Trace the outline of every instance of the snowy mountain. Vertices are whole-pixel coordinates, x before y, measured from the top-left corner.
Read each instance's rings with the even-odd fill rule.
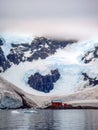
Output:
[[[91,87],[98,85],[98,39],[94,39],[82,42],[77,42],[74,40],[61,40],[53,39],[42,37],[37,37],[35,38],[31,36],[19,36],[10,34],[2,34],[0,38],[0,76],[14,84],[25,91],[31,94],[38,95],[65,95],[73,93],[77,91],[80,91],[86,88]]]

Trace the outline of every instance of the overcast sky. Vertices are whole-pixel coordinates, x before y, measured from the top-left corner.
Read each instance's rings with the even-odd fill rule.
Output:
[[[88,38],[92,36],[97,36],[98,34],[98,0],[0,0],[0,31],[8,31],[17,32],[32,33],[35,35],[54,35],[63,37],[68,36],[78,37],[82,39],[84,38]]]

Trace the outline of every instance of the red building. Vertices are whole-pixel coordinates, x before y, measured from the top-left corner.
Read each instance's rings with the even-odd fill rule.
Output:
[[[63,105],[62,106],[62,101],[60,100],[52,100],[52,107],[62,107]]]
[[[69,105],[65,103],[64,103],[63,107],[64,105],[64,109],[65,108]]]
[[[51,108],[56,109],[64,109],[68,107],[68,104],[64,103],[64,105],[61,100],[52,100],[51,103]]]

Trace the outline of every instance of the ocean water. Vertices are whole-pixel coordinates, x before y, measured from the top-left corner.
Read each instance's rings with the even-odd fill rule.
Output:
[[[21,110],[22,109],[18,110],[0,110],[0,130],[98,130],[98,110],[37,110],[25,109]]]

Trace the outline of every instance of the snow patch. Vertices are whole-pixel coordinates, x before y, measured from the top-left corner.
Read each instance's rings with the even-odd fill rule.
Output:
[[[91,40],[83,42],[76,43],[69,45],[63,49],[58,49],[55,54],[50,56],[43,60],[39,58],[38,60],[34,60],[31,62],[27,62],[21,63],[18,65],[14,65],[3,73],[0,74],[2,77],[11,82],[20,88],[27,92],[31,94],[38,95],[46,95],[46,94],[33,89],[27,84],[28,78],[30,75],[35,73],[38,72],[42,75],[45,75],[50,74],[51,70],[53,70],[57,68],[59,70],[60,74],[61,75],[59,80],[54,84],[54,89],[47,94],[48,95],[57,95],[55,94],[61,95],[73,93],[78,90],[81,89],[83,89],[86,84],[88,84],[88,82],[82,80],[82,72],[86,72],[89,76],[93,77],[97,75],[98,73],[98,62],[94,62],[91,64],[85,64],[82,62],[80,62],[82,56],[88,51],[94,49],[95,46],[98,46],[98,41],[96,38],[95,40]],[[7,54],[10,49],[10,47],[9,40],[5,39],[7,41],[5,46],[5,53],[7,56]],[[29,52],[24,54],[27,56],[31,55],[30,54]],[[21,40],[19,38],[19,41],[16,39],[16,40],[18,44]],[[27,40],[30,44],[30,39],[27,38]],[[12,41],[14,37],[13,38],[11,38],[10,42],[11,44],[11,39]],[[16,37],[15,35],[15,39]]]
[[[4,38],[5,42],[3,46],[2,47],[3,50],[6,57],[10,52],[11,46],[12,43],[16,44],[25,43],[26,43],[30,44],[32,41],[34,37],[31,35],[24,34],[14,33],[3,33],[0,35]]]

